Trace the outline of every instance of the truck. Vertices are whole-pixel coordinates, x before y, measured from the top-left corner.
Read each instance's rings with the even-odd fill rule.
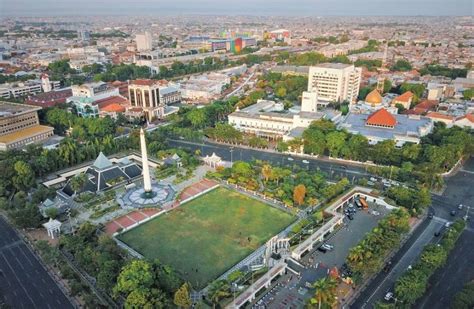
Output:
[[[368,209],[368,207],[369,207],[367,202],[366,202],[365,198],[361,197],[360,196],[359,200],[362,205],[363,210],[364,209]]]

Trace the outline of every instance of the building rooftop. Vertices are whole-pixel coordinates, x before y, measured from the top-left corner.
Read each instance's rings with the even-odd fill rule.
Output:
[[[403,102],[407,102],[412,98],[414,94],[410,91],[407,91],[401,95],[396,97],[394,100],[395,101]]]
[[[112,162],[101,152],[100,153],[96,159],[93,164],[93,168],[94,167],[98,169],[105,169],[113,166]]]
[[[420,131],[423,127],[428,128],[431,124],[431,119],[426,117],[403,115],[392,115],[396,121],[396,125],[393,127],[387,128],[368,126],[366,125],[367,119],[369,115],[365,114],[356,114],[350,113],[341,125],[341,127],[346,129],[352,133],[358,133],[365,136],[372,136],[383,139],[393,139],[396,135],[401,136],[410,136],[417,137],[421,136]]]
[[[344,69],[348,67],[352,67],[353,66],[352,64],[334,63],[324,63],[320,64],[318,64],[313,66],[313,67],[322,68],[341,69]]]
[[[23,104],[12,103],[1,101],[0,102],[0,117],[6,117],[4,118],[15,116],[23,113],[28,112],[36,111],[42,109],[39,107],[34,107],[29,105]]]
[[[381,104],[383,100],[383,99],[378,90],[374,89],[366,96],[365,101],[366,102],[372,104]]]
[[[29,127],[12,133],[0,136],[0,143],[10,143],[25,139],[42,133],[45,133],[53,131],[53,128],[51,127],[41,125],[37,125],[35,126]]]
[[[151,86],[155,84],[156,82],[155,80],[147,79],[136,79],[138,80],[134,80],[130,81],[130,84],[134,85],[147,86]]]
[[[385,109],[383,108],[374,112],[367,117],[367,121],[366,124],[369,125],[383,126],[392,127],[396,125],[397,121],[394,116]]]
[[[437,112],[430,112],[426,114],[427,117],[432,118],[439,119],[450,120],[454,120],[454,117],[449,115],[444,114]]]
[[[112,97],[107,97],[103,99],[98,100],[94,102],[94,105],[98,105],[101,110],[102,110],[113,104],[118,105],[130,105],[129,101],[125,98],[120,96],[110,96]]]
[[[101,108],[100,110],[104,112],[109,112],[113,113],[114,112],[119,113],[127,111],[125,110],[127,109],[123,106],[117,103],[111,103]]]
[[[38,106],[42,106],[47,107],[57,105],[55,104],[65,103],[67,98],[72,96],[72,90],[70,89],[64,89],[64,90],[45,92],[47,93],[40,93],[36,95],[28,97],[28,99],[24,102],[27,104]]]

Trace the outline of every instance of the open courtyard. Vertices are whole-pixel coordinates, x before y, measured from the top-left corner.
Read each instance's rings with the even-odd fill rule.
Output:
[[[271,237],[277,234],[297,219],[289,214],[250,197],[223,187],[219,187],[171,211],[118,236],[119,239],[149,259],[159,259],[162,263],[170,265],[176,269],[183,279],[191,283],[193,287],[198,289],[202,288],[255,250]]]

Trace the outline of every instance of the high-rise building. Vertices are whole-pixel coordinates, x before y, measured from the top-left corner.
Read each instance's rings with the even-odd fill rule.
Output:
[[[147,119],[152,120],[156,118],[161,119],[169,113],[177,112],[178,108],[173,108],[166,106],[169,104],[180,102],[181,98],[181,94],[177,88],[169,86],[167,82],[163,81],[149,80],[143,79],[141,80],[135,80],[131,81],[128,88],[129,92],[129,97],[132,107],[141,107],[143,110]]]
[[[338,102],[347,101],[354,104],[356,102],[359,91],[361,76],[361,68],[355,68],[354,65],[335,63],[325,63],[310,68],[308,78],[308,92],[313,94],[304,93],[303,95],[314,100],[316,93],[318,104],[322,104],[332,102]]]
[[[152,49],[152,37],[150,33],[148,32],[143,33],[145,34],[137,34],[135,39],[137,47],[137,51],[151,51]]]

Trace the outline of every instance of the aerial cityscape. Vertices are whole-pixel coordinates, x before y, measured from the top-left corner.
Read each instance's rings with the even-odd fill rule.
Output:
[[[0,308],[278,308],[363,308],[474,309],[474,5],[472,0],[419,0],[405,1],[349,0],[193,1],[131,0],[70,1],[0,0],[0,243]]]

